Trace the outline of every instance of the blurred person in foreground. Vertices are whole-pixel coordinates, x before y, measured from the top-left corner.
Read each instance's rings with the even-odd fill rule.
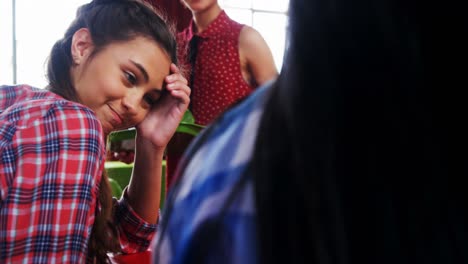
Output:
[[[463,87],[467,87],[466,70],[457,60],[466,61],[466,16],[461,5],[393,0],[369,1],[290,0],[289,32],[286,56],[279,78],[274,82],[264,86],[239,105],[234,107],[211,125],[191,144],[178,169],[178,179],[168,199],[155,245],[154,263],[443,263],[468,263],[467,194],[463,178],[467,175],[467,130],[463,123],[467,110]]]

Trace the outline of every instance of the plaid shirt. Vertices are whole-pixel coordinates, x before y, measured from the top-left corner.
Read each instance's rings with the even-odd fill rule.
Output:
[[[255,263],[257,258],[256,217],[254,204],[253,183],[250,176],[244,183],[240,180],[250,160],[255,142],[259,121],[263,111],[264,98],[270,86],[264,86],[257,90],[240,105],[232,109],[203,131],[190,146],[181,162],[181,178],[172,189],[163,212],[161,226],[155,242],[154,263],[171,263],[175,264],[194,263],[240,263],[244,264]]]
[[[94,221],[100,182],[105,160],[105,141],[101,125],[93,111],[80,104],[66,100],[51,92],[21,85],[19,86],[0,86],[0,263],[84,263],[87,258],[87,244]],[[124,252],[134,252],[146,250],[156,230],[156,226],[146,223],[130,208],[124,196],[121,200],[114,203],[115,223],[119,231],[120,241]]]

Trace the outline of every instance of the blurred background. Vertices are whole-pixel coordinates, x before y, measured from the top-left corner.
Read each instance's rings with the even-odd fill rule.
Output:
[[[73,18],[77,7],[91,0],[0,0],[0,84],[28,84],[42,89],[46,84],[45,74],[46,70],[46,60],[53,43],[61,37]],[[220,0],[219,3],[229,16],[239,22],[251,26],[261,33],[272,51],[278,72],[281,68],[285,43],[285,35],[287,24],[287,8],[290,0]],[[157,6],[175,2],[179,5],[178,0],[147,0]],[[173,16],[177,11],[166,10],[167,14]]]

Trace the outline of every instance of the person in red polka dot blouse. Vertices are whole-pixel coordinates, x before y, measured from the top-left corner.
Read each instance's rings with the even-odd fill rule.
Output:
[[[217,0],[181,0],[192,12],[193,18],[188,27],[177,35],[180,60],[190,72],[190,86],[192,90],[190,108],[197,124],[206,125],[210,123],[230,106],[248,95],[257,87],[273,79],[278,75],[271,51],[262,36],[253,28],[239,23],[229,18],[219,5]]]

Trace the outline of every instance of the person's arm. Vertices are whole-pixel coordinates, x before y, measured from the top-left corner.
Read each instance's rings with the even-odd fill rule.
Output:
[[[277,77],[278,73],[276,68],[271,50],[259,32],[248,26],[244,26],[239,37],[239,52],[241,61],[241,65],[245,66],[255,83],[259,86]]]
[[[175,132],[188,106],[189,102],[190,89],[187,85],[187,80],[179,74],[179,70],[175,65],[171,65],[171,70],[172,74],[166,77],[166,86],[167,92],[161,100],[150,112],[141,123],[137,125],[136,149],[133,173],[127,191],[127,197],[130,205],[139,216],[149,223],[156,223],[159,216],[158,212],[160,201],[161,188],[162,160],[164,151],[169,141]]]
[[[149,223],[156,224],[158,217],[158,211],[160,203],[162,171],[162,163],[164,151],[164,147],[153,146],[152,141],[137,135],[136,140],[136,147],[134,164],[132,176],[128,188],[128,196],[131,207],[137,212],[139,216]]]

